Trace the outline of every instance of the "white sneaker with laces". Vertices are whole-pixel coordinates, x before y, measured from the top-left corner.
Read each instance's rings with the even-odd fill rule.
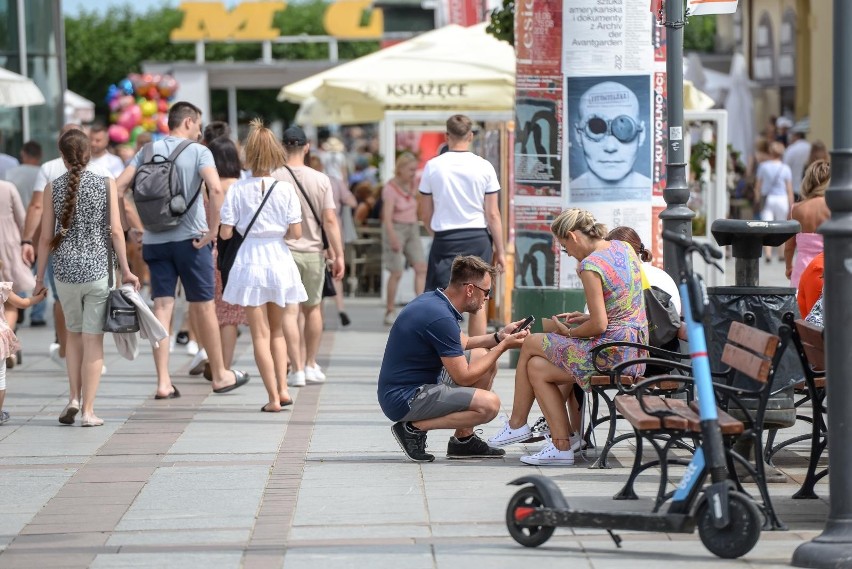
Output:
[[[288,386],[295,387],[300,387],[306,385],[306,375],[304,371],[296,371],[288,373],[287,378],[287,382]]]
[[[574,451],[569,449],[565,451],[560,450],[555,447],[549,438],[544,447],[538,452],[532,455],[523,456],[519,459],[526,464],[539,466],[546,465],[558,465],[569,466],[574,464]]]
[[[190,364],[189,369],[189,375],[199,375],[203,373],[204,365],[208,359],[206,351],[207,350],[201,349],[196,352]]]
[[[305,381],[309,384],[322,383],[326,381],[326,377],[322,370],[318,364],[314,366],[305,365],[304,372]]]
[[[189,340],[186,345],[186,351],[187,355],[193,356],[197,356],[199,352],[199,347],[198,342]]]
[[[384,324],[389,326],[393,325],[396,319],[396,314],[395,312],[391,312],[385,314],[383,322]]]
[[[496,447],[501,447],[525,441],[531,436],[531,428],[526,424],[516,429],[512,429],[509,425],[509,421],[504,421],[504,426],[502,430],[488,440],[489,446]]]

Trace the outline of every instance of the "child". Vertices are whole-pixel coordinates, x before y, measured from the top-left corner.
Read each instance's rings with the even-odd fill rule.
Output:
[[[10,417],[9,413],[3,409],[6,387],[6,358],[14,355],[19,350],[19,343],[12,329],[6,320],[5,311],[0,309],[0,425],[6,423]],[[13,292],[11,282],[0,282],[0,303],[4,304],[7,302],[16,308],[23,309],[33,306],[46,298],[47,288],[42,288],[37,294],[28,298],[22,298]]]

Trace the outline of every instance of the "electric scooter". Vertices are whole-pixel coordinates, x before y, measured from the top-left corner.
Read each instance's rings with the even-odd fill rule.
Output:
[[[580,527],[606,529],[618,548],[622,539],[612,530],[625,530],[674,533],[692,533],[697,526],[701,541],[710,552],[722,558],[737,558],[749,552],[758,541],[763,524],[763,515],[750,497],[735,490],[735,486],[728,476],[723,440],[719,424],[704,331],[702,324],[705,308],[708,302],[703,280],[692,269],[692,253],[697,251],[707,263],[722,269],[713,259],[722,259],[722,252],[710,245],[697,243],[687,236],[667,230],[663,232],[663,239],[676,244],[680,263],[679,288],[688,335],[701,423],[701,446],[697,448],[676,489],[667,512],[601,512],[572,510],[557,485],[550,479],[539,475],[525,476],[512,481],[511,485],[524,486],[511,498],[507,507],[506,520],[510,535],[520,544],[527,547],[536,547],[546,542],[558,527]],[[704,486],[709,474],[710,483]]]

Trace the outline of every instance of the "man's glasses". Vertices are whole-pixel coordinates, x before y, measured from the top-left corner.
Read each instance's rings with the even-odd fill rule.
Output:
[[[486,299],[487,299],[491,298],[492,290],[493,289],[485,289],[475,284],[470,282],[466,282],[465,285],[470,285],[478,289],[484,293]]]
[[[628,143],[633,141],[643,129],[634,119],[626,115],[621,115],[609,120],[598,117],[591,117],[583,124],[577,124],[577,130],[581,132],[588,138],[593,141],[600,141],[606,136],[610,134],[622,143]]]

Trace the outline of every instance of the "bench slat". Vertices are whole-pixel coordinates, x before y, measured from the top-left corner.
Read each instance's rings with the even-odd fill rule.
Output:
[[[767,382],[771,368],[771,361],[758,356],[732,344],[726,344],[722,356],[722,362],[750,377],[761,382]]]
[[[675,414],[662,417],[648,414],[643,411],[637,398],[631,395],[620,395],[615,398],[616,407],[625,419],[635,428],[641,431],[652,431],[665,429],[686,431],[700,433],[701,427],[697,404],[693,403],[689,405],[683,399],[667,399],[657,396],[645,396],[643,400],[648,411],[666,410]],[[721,409],[717,409],[720,427],[723,435],[734,435],[741,434],[744,430],[744,424]]]
[[[814,370],[821,371],[825,369],[824,340],[822,329],[802,319],[797,319],[795,323],[798,333],[801,339],[808,362]]]
[[[728,341],[733,342],[739,345],[767,358],[771,358],[775,355],[780,339],[774,335],[739,322],[732,322],[727,337]]]

